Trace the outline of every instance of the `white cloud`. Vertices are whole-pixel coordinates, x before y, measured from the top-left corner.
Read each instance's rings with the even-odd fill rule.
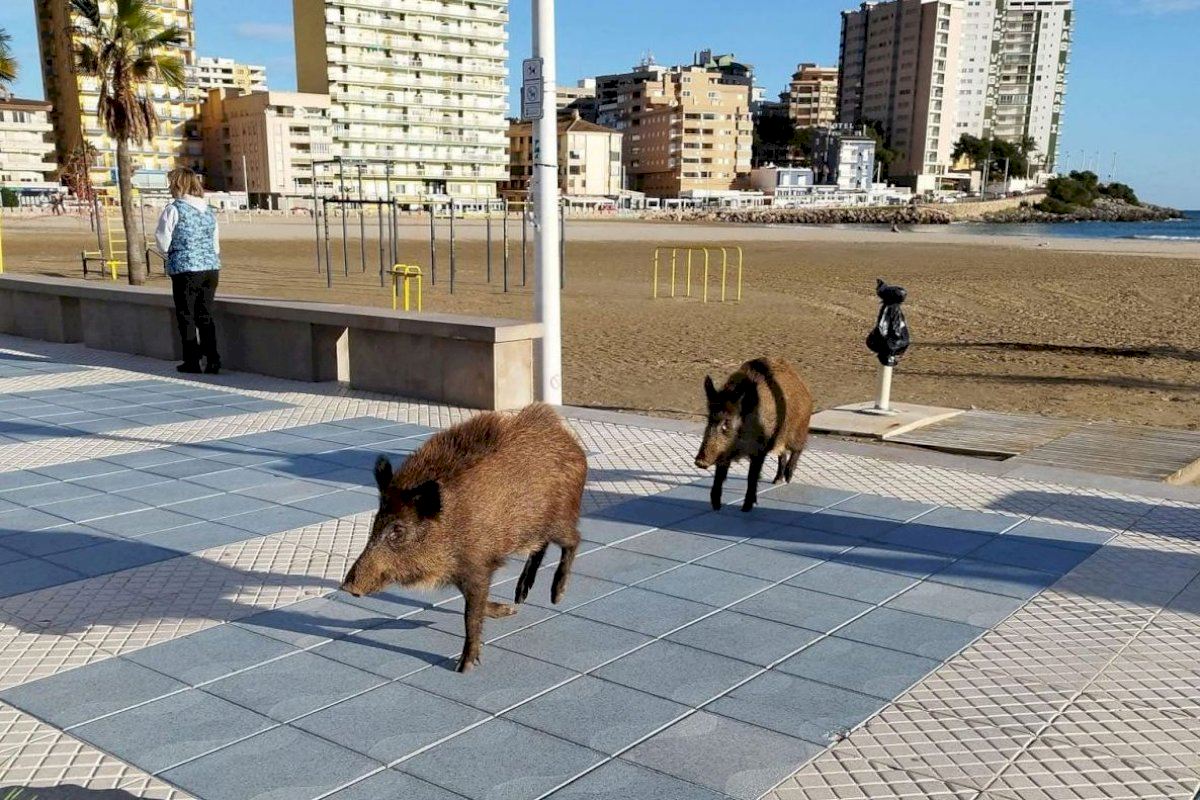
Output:
[[[246,38],[257,39],[269,41],[291,41],[293,37],[291,25],[276,23],[242,22],[236,25],[234,29],[237,35]]]

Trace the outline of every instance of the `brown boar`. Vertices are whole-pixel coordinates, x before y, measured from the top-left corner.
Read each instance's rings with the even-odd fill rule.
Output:
[[[432,436],[395,471],[384,455],[376,461],[375,474],[381,498],[368,544],[350,570],[341,588],[356,596],[377,592],[392,583],[423,587],[456,586],[464,595],[466,639],[457,670],[464,673],[480,662],[483,617],[503,617],[517,613],[516,606],[487,600],[493,574],[513,554],[529,555],[516,587],[516,604],[524,602],[551,541],[561,548],[560,561],[552,583],[551,598],[556,605],[562,599],[580,537],[577,528],[588,465],[582,448],[549,405],[536,404],[513,416],[487,412]]]
[[[791,481],[797,461],[806,443],[813,404],[810,392],[792,365],[783,359],[765,358],[745,362],[718,391],[710,377],[706,377],[704,384],[708,408],[707,425],[695,464],[703,470],[715,465],[716,471],[711,497],[713,509],[720,510],[722,490],[730,465],[741,458],[750,458],[748,485],[742,511],[749,512],[757,502],[757,485],[764,462],[771,455],[778,456],[778,469],[774,482]]]

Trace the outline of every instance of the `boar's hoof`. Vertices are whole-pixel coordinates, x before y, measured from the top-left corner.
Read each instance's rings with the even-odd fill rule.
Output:
[[[456,670],[459,673],[467,673],[473,670],[475,667],[479,665],[481,660],[479,654],[472,657],[464,654],[459,661]]]
[[[515,605],[490,601],[485,612],[485,616],[489,618],[502,618],[516,615],[519,612]]]
[[[755,501],[748,499],[742,504],[741,511],[746,514],[754,509]]]

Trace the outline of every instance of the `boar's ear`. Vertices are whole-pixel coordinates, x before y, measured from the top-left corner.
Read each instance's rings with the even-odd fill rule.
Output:
[[[411,495],[414,508],[421,519],[430,519],[439,515],[442,509],[442,503],[440,487],[436,481],[428,481],[412,490]]]
[[[393,476],[393,469],[387,457],[383,455],[379,455],[374,466],[374,474],[380,493],[383,494],[391,483]]]
[[[710,376],[706,376],[704,382],[704,387],[707,399],[710,403],[714,401],[718,393]]]
[[[739,387],[739,405],[742,414],[748,415],[755,411],[759,403],[758,385],[754,381],[746,380],[741,383]]]

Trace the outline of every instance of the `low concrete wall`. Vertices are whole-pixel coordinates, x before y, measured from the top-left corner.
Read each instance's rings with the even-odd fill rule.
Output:
[[[523,407],[535,399],[533,361],[536,342],[543,332],[540,325],[515,321],[433,314],[407,314],[354,306],[264,300],[219,296],[214,309],[223,364],[231,369],[308,382],[343,381],[355,388],[474,408],[507,409]],[[0,275],[0,332],[52,342],[80,342],[92,348],[177,360],[181,356],[170,292],[161,289],[83,282],[49,277]]]

